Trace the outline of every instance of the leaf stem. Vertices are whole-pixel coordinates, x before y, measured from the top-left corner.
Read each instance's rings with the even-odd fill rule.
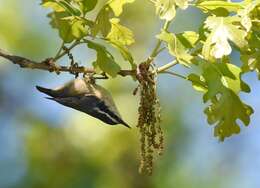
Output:
[[[175,73],[171,71],[162,71],[164,72],[159,72],[163,74],[163,73],[168,74],[175,76],[176,76],[185,80],[187,80],[187,77],[177,73]]]
[[[171,62],[158,68],[155,70],[157,73],[161,73],[176,65],[179,63],[175,60]]]
[[[55,60],[60,54],[63,49],[64,45],[64,41],[63,41],[59,49],[54,57]]]
[[[66,49],[70,50],[73,49],[73,48],[82,43],[86,43],[78,40],[74,42],[71,46]],[[62,57],[67,54],[67,51],[64,51],[55,57],[53,59],[54,62],[61,58]]]
[[[152,52],[149,59],[153,59],[163,50],[160,49],[162,42],[162,41],[158,39],[158,40],[155,47]],[[167,21],[164,23],[163,30],[167,30],[168,29],[170,25],[170,21]]]

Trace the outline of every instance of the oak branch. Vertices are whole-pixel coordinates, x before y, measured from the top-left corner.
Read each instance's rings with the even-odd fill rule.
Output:
[[[80,73],[84,74],[91,73],[95,73],[95,70],[92,68],[87,68],[83,66],[73,67],[75,66],[62,66],[55,64],[53,58],[48,58],[43,61],[39,62],[38,62],[28,59],[27,58],[15,55],[12,55],[0,49],[0,57],[2,57],[8,60],[14,64],[20,65],[19,66],[22,68],[34,69],[43,70],[51,72],[54,72],[58,74],[61,72],[65,72]],[[137,71],[133,70],[120,70],[118,73],[118,75],[125,76],[131,75],[135,75]]]

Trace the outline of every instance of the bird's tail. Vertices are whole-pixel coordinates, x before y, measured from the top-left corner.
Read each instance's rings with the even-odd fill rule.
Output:
[[[36,86],[37,90],[48,95],[52,97],[55,97],[56,96],[54,91],[50,89],[45,88],[40,86]]]

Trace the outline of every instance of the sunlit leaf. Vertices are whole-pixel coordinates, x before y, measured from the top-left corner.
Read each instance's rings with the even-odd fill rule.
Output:
[[[72,6],[74,5],[68,2],[70,1],[63,0],[59,0],[61,1],[56,1],[57,3],[58,4],[66,10],[66,12],[73,16],[80,16],[81,12],[80,14],[80,9],[79,11],[76,7]]]
[[[107,35],[107,39],[108,39],[116,43],[120,43],[122,45],[130,45],[135,42],[133,37],[133,32],[129,29],[126,27],[119,24],[119,22],[120,20],[116,18],[112,18],[111,20],[110,18],[111,25],[112,25],[110,33]]]
[[[66,10],[56,2],[54,1],[44,1],[41,5],[46,8],[50,8],[54,10],[56,12],[63,12]]]
[[[186,9],[188,7],[189,3],[190,2],[194,0],[175,0],[176,5],[182,9]]]
[[[108,4],[111,8],[113,11],[115,15],[116,16],[120,16],[123,11],[123,6],[128,3],[132,3],[136,0],[110,0],[108,3]]]
[[[190,48],[194,47],[196,42],[197,42],[199,38],[199,34],[195,33],[197,32],[189,31],[185,31],[185,32],[177,34],[176,36],[181,42],[185,47],[186,48]]]
[[[230,12],[237,12],[238,10],[239,9],[243,7],[241,3],[237,2],[223,1],[207,1],[209,0],[201,2],[200,2],[196,4],[196,6],[204,11],[208,11],[220,8],[223,8]]]
[[[94,63],[94,67],[97,68],[98,68],[106,73],[112,77],[118,76],[117,75],[121,68],[120,67],[115,61],[112,55],[107,51],[105,47],[97,43],[91,41],[87,41],[87,43],[88,47],[96,51],[97,55],[97,58],[95,62]]]
[[[260,6],[260,1],[258,0],[259,1],[254,1],[250,3],[244,8],[239,10],[238,13],[238,14],[241,18],[241,24],[246,28],[247,32],[250,31],[250,30],[252,26],[251,16],[251,12],[258,6]]]
[[[160,17],[162,19],[170,21],[171,20],[175,17],[176,13],[176,8],[175,1],[173,0],[156,0],[155,2],[156,12]]]
[[[225,90],[224,90],[219,99],[212,100],[212,104],[204,110],[204,111],[208,118],[208,123],[211,124],[216,124],[214,130],[214,136],[219,137],[220,141],[224,141],[225,138],[230,136],[234,134],[238,134],[240,132],[240,128],[238,122],[237,124],[237,120],[241,120],[246,126],[249,125],[250,120],[250,116],[253,112],[253,109],[249,106],[243,103],[240,99],[233,91],[227,89]]]
[[[192,73],[193,74],[191,74],[186,78],[193,83],[192,84],[192,85],[195,90],[205,93],[207,91],[207,87],[204,81],[205,81],[203,77]]]
[[[170,33],[166,31],[163,30],[160,34],[156,36],[159,39],[167,43],[168,49],[170,54],[175,57],[178,61],[180,63],[186,66],[190,66],[192,58],[193,58],[188,52],[188,51],[178,38],[176,36],[174,33]]]
[[[229,40],[233,42],[235,45],[241,49],[245,48],[247,44],[247,42],[245,39],[247,32],[241,29],[236,25],[233,23],[239,21],[239,17],[223,17],[209,16],[205,22],[205,28],[208,28],[211,32],[206,41],[203,48],[202,53],[205,59],[209,60],[211,56],[217,58],[221,58],[230,54],[232,50],[232,49],[229,43]]]
[[[74,20],[73,22],[72,20],[71,31],[72,35],[77,39],[80,39],[87,35],[87,31],[85,27],[85,22],[82,20]]]
[[[210,101],[211,103],[204,111],[208,118],[208,124],[216,124],[215,126],[214,135],[222,141],[227,137],[240,132],[240,128],[237,122],[238,119],[242,121],[246,125],[248,125],[250,120],[250,116],[253,112],[252,108],[242,102],[238,95],[242,91],[247,92],[251,91],[249,87],[246,83],[241,80],[241,74],[242,72],[240,68],[234,65],[225,63],[209,63],[205,62],[201,64],[202,70],[202,75],[191,74],[188,78],[192,83],[195,89],[204,93],[203,99],[205,103]]]
[[[136,63],[135,65],[134,60],[132,56],[127,47],[123,46],[121,43],[113,41],[107,40],[107,42],[111,44],[114,47],[119,50],[119,51],[123,58],[131,64],[132,69],[136,69]]]
[[[51,18],[51,22],[50,23],[52,27],[58,29],[59,33],[59,35],[65,43],[69,43],[73,41],[73,40],[80,39],[87,35],[87,31],[85,27],[86,25],[85,20],[77,19],[76,18],[72,16],[68,16],[68,14],[63,12],[52,12],[54,13],[50,13],[49,16]]]
[[[83,13],[86,13],[94,9],[97,3],[97,0],[74,0],[79,4],[81,11],[82,9]]]
[[[156,14],[158,14],[160,18],[168,21],[172,20],[175,17],[176,13],[176,8],[179,7],[182,9],[186,9],[188,7],[188,3],[193,0],[157,0],[153,1],[155,5],[156,9]]]
[[[111,28],[111,24],[109,20],[110,18],[109,19],[110,12],[110,8],[106,6],[102,8],[99,12],[96,18],[95,23],[92,29],[92,33],[95,37],[100,31],[101,33],[104,37],[106,37],[108,33],[109,33]]]
[[[71,30],[71,26],[70,21],[66,20],[62,20],[63,17],[67,17],[68,16],[67,14],[62,12],[63,13],[51,13],[48,15],[51,19],[51,21],[50,23],[52,27],[58,29],[59,33],[59,35],[65,43],[69,43],[73,41],[76,38],[72,35]]]

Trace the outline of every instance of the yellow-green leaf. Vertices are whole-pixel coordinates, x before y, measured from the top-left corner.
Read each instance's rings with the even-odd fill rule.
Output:
[[[202,1],[204,2],[200,2],[196,4],[196,6],[204,11],[208,11],[220,8],[224,8],[230,12],[236,12],[243,7],[241,3],[237,2],[223,1]]]
[[[176,36],[174,33],[170,33],[166,31],[163,30],[160,34],[156,36],[159,39],[167,43],[167,46],[170,54],[178,60],[178,62],[186,66],[190,66],[193,56],[191,56],[188,52],[188,51],[178,38]]]
[[[94,63],[94,67],[103,71],[112,77],[116,77],[118,72],[121,70],[120,66],[116,63],[112,55],[107,51],[105,47],[97,43],[91,41],[87,41],[87,43],[88,47],[96,51],[97,54],[97,58],[95,62]]]
[[[205,59],[209,60],[211,56],[217,58],[221,58],[230,54],[232,50],[230,43],[229,45],[229,40],[233,42],[235,45],[241,49],[245,48],[247,44],[247,42],[245,38],[247,34],[246,31],[242,30],[238,25],[235,25],[236,21],[240,21],[240,18],[235,16],[231,17],[223,17],[209,16],[205,22],[205,28],[209,29],[211,32],[206,41],[203,48],[202,53]]]
[[[108,34],[106,38],[116,43],[119,43],[124,46],[133,44],[135,42],[133,32],[129,29],[126,27],[119,24],[119,22],[120,20],[116,18],[111,18],[110,21],[111,25],[112,25],[110,33]]]
[[[116,16],[120,16],[123,11],[123,6],[128,3],[132,3],[136,0],[110,0],[108,3],[108,4],[111,8],[113,11],[115,15]]]
[[[95,21],[94,25],[92,29],[92,33],[95,37],[100,31],[101,33],[104,37],[106,37],[108,33],[109,33],[111,28],[111,24],[109,20],[110,8],[106,6],[102,8],[99,12],[95,20]]]

